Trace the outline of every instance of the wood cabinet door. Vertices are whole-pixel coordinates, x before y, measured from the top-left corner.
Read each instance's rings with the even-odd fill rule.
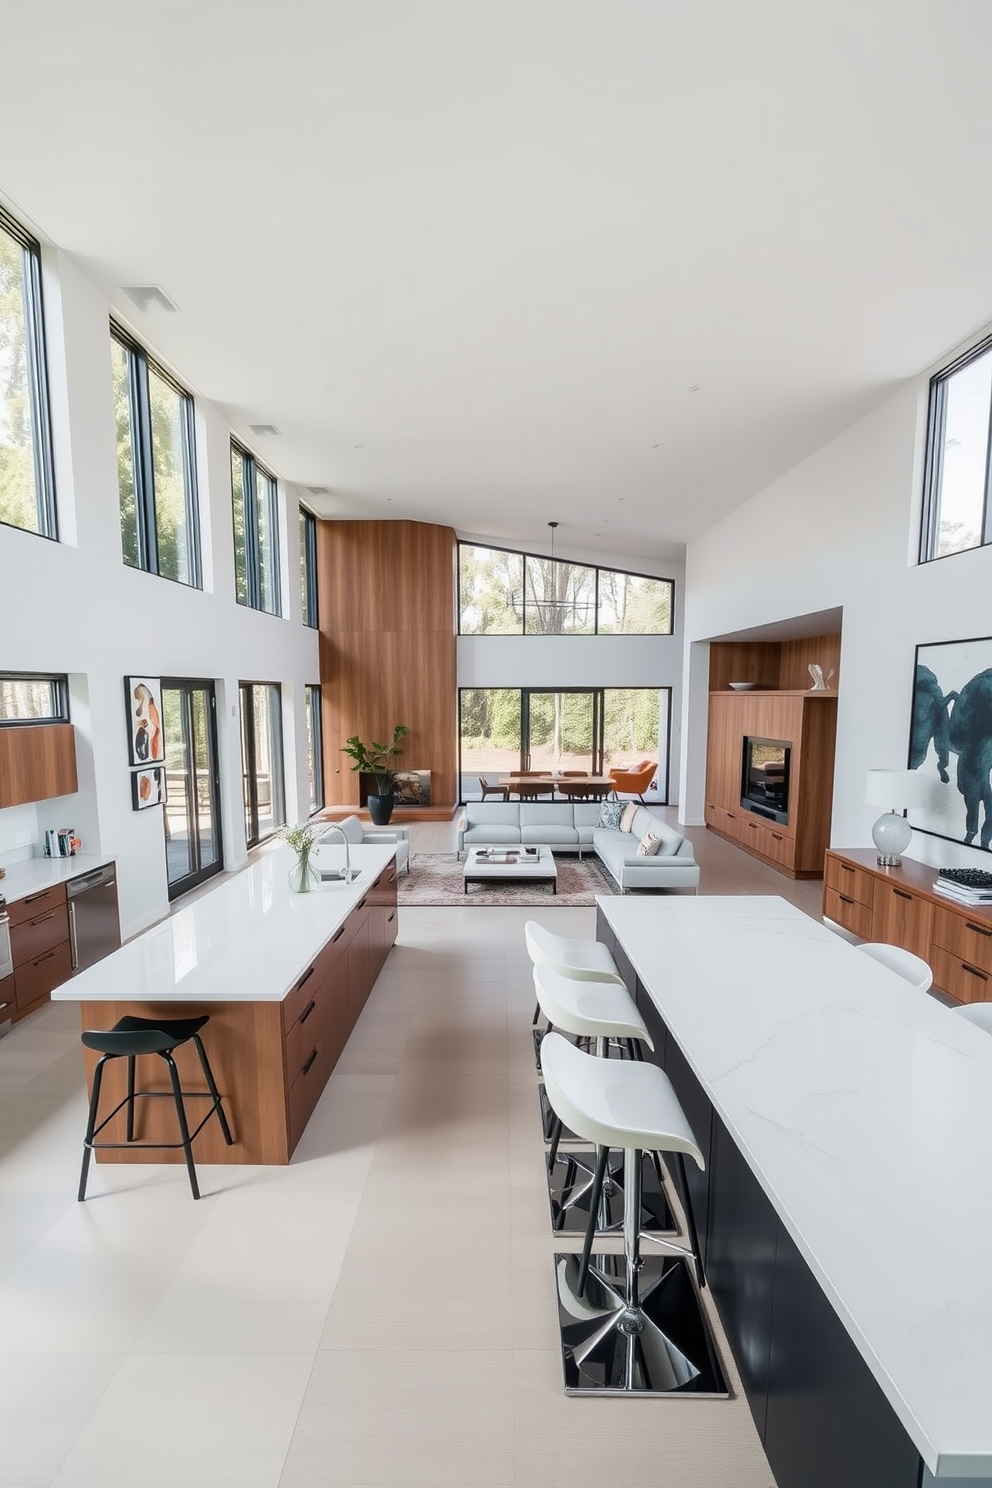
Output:
[[[0,729],[0,808],[76,793],[78,789],[73,725],[66,723],[20,726]]]
[[[900,946],[929,962],[932,944],[933,904],[914,893],[879,877],[874,888],[872,923],[872,936],[874,940]]]

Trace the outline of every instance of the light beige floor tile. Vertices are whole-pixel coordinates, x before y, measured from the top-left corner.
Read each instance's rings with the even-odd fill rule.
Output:
[[[0,1353],[0,1485],[48,1484],[58,1472],[122,1363],[125,1355],[109,1353],[45,1354]]]
[[[131,1354],[121,1367],[54,1482],[54,1488],[188,1488],[274,1488],[287,1451],[312,1363],[311,1354],[181,1354]]]
[[[367,1254],[349,1259],[343,1267],[339,1286],[328,1310],[321,1348],[389,1352],[395,1350],[477,1350],[482,1344],[488,1349],[509,1350],[513,1345],[512,1291],[509,1244],[482,1243],[474,1237],[468,1245],[456,1243],[446,1235],[435,1235],[430,1246],[396,1245],[375,1264]]]
[[[364,1485],[370,1488],[496,1488],[513,1482],[512,1455],[513,1427],[511,1356],[504,1352],[471,1349],[455,1351],[405,1351],[387,1355],[328,1350],[318,1355],[279,1488],[328,1488],[328,1484]]]

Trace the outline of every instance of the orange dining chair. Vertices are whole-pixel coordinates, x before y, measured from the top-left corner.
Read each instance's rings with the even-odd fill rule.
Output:
[[[644,805],[643,791],[647,789],[657,770],[656,761],[644,760],[634,769],[624,769],[612,766],[608,772],[613,780],[613,789],[615,793],[636,794]]]

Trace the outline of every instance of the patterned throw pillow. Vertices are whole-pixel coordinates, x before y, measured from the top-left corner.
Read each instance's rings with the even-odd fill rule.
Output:
[[[637,856],[652,856],[657,855],[660,845],[661,839],[656,835],[649,830],[640,841],[637,848]]]
[[[616,801],[602,801],[597,827],[611,830],[618,830],[621,814],[624,808],[623,803]]]
[[[620,818],[619,831],[630,833],[633,829],[633,824],[639,808],[635,803],[628,803],[624,807]]]

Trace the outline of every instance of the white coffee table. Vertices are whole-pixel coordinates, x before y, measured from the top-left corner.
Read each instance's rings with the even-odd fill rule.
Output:
[[[506,881],[548,881],[553,895],[557,893],[557,870],[551,847],[539,846],[528,850],[524,848],[470,848],[463,872],[464,891],[467,895],[469,882]]]

